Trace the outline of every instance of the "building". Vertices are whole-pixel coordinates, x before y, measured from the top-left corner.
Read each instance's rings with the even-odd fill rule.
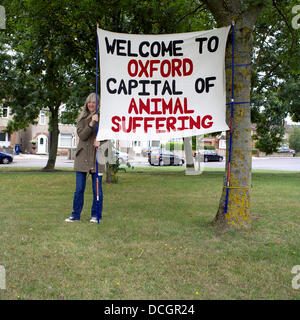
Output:
[[[48,154],[49,150],[49,118],[47,110],[41,110],[36,125],[31,125],[25,130],[20,130],[11,134],[6,133],[5,130],[9,120],[12,120],[12,114],[9,107],[5,108],[1,107],[0,114],[0,148],[10,151],[14,150],[16,145],[20,145],[20,151],[25,153],[44,154]],[[72,125],[59,124],[58,153],[62,155],[68,155],[69,150],[76,147],[78,139],[76,132],[76,126]]]
[[[5,132],[8,122],[12,117],[10,108],[4,108],[0,106],[0,150],[3,149],[10,149],[15,146],[18,137],[17,133],[14,133],[10,134]]]

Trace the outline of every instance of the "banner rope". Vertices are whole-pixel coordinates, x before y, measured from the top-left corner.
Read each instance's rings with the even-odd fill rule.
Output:
[[[252,188],[249,186],[245,187],[247,186],[242,187],[244,186],[240,187],[234,187],[224,186],[224,188],[233,189],[248,189]]]
[[[253,65],[252,64],[252,61],[251,63],[241,64],[237,64],[233,65],[236,67],[249,66]],[[225,67],[227,69],[232,68],[232,65],[229,65]]]
[[[252,102],[248,101],[246,102],[231,102],[226,104],[226,105],[237,104],[249,104]]]

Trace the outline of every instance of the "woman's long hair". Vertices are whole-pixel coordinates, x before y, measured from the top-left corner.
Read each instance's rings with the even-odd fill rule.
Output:
[[[82,106],[82,110],[78,118],[77,119],[77,124],[81,119],[91,117],[92,115],[89,110],[88,107],[88,103],[91,102],[95,102],[96,104],[96,93],[90,93],[86,99],[86,100],[83,107]],[[97,111],[99,115],[100,98],[98,94],[97,96]]]

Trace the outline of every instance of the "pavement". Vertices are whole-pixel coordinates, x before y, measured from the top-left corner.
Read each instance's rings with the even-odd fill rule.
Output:
[[[48,159],[48,155],[44,155],[30,154],[21,154],[21,153],[18,155],[13,155],[14,160],[27,159]]]

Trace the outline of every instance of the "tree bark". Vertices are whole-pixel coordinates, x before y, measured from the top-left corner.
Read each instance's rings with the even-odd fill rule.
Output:
[[[112,175],[111,165],[110,165],[108,161],[106,164],[106,183],[111,183],[113,182]]]
[[[106,164],[105,173],[106,171],[106,183],[117,183],[117,181],[118,179],[114,169],[114,165],[117,165],[109,162],[111,161],[107,161]],[[109,140],[109,143],[108,148],[105,153],[105,155],[108,159],[109,158],[108,154],[113,154],[113,149],[111,140]],[[108,150],[109,149],[111,150]]]
[[[49,147],[49,155],[48,160],[46,166],[42,169],[45,171],[49,171],[54,170],[56,161],[58,145],[59,128],[58,125],[58,113],[59,107],[53,107],[55,108],[50,108],[51,116],[50,115],[49,132],[50,137],[49,142],[50,146]]]
[[[233,127],[230,170],[229,179],[230,183],[228,188],[227,183],[230,131],[226,132],[226,166],[223,184],[223,189],[217,213],[215,217],[214,222],[223,226],[244,227],[250,224],[250,201],[252,161],[250,104],[251,71],[249,66],[235,67],[234,74],[234,102],[248,102],[241,104],[234,104],[233,109]],[[249,7],[247,11],[242,12],[242,5],[240,0],[222,1],[211,0],[213,1],[205,1],[208,7],[217,21],[219,27],[230,25],[233,21],[235,22],[234,31],[234,64],[249,64],[251,61],[253,45],[253,28],[261,8],[253,5]],[[227,103],[231,103],[232,89],[232,67],[226,69],[226,89]],[[230,33],[228,39],[226,53],[226,66],[232,66],[232,38]],[[231,105],[227,105],[226,116],[226,122],[230,128],[230,123]],[[227,212],[225,215],[225,207],[227,188],[228,192]]]

